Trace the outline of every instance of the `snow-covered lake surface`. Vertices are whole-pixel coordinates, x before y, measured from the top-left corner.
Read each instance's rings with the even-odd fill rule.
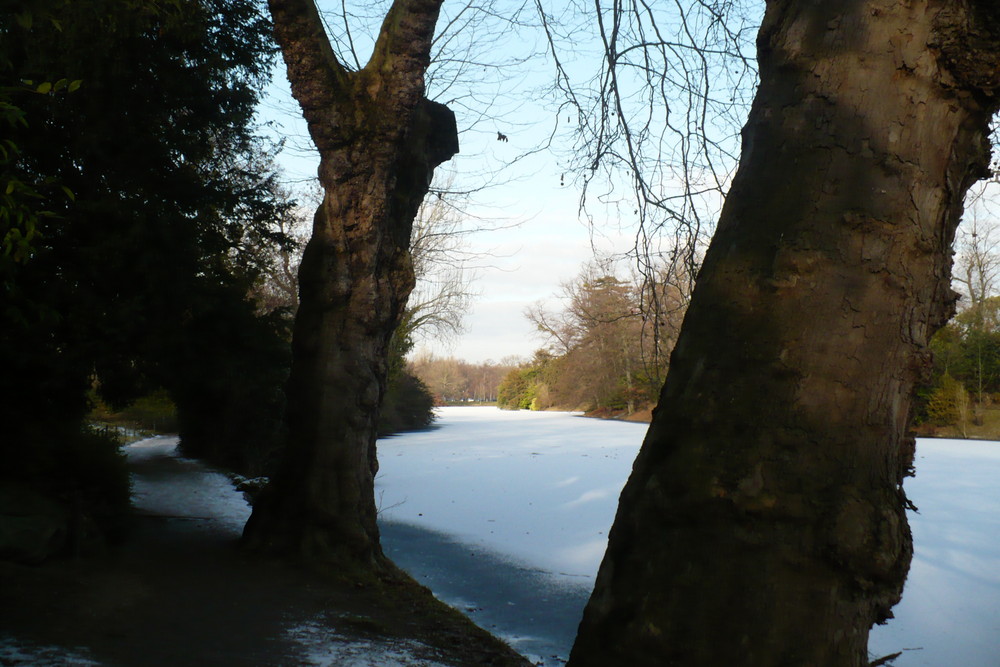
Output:
[[[550,666],[564,663],[602,556],[619,495],[646,429],[645,425],[587,419],[564,413],[503,412],[490,408],[444,408],[433,430],[380,440],[381,467],[376,486],[384,548],[393,559],[445,599],[537,661]],[[895,608],[896,619],[872,632],[870,650],[874,658],[901,651],[895,667],[1000,667],[1000,443],[948,440],[919,440],[916,477],[907,481],[907,493],[921,511],[910,514],[916,552],[902,603]],[[129,446],[136,506],[143,512],[193,520],[192,527],[236,537],[250,509],[225,476],[178,456],[174,438],[154,438]],[[302,647],[302,665],[369,667],[402,667],[423,664],[408,645],[352,645],[308,620],[291,619],[286,633]],[[0,663],[99,665],[84,649],[36,646],[0,636]],[[167,476],[155,460],[170,457],[186,474]]]
[[[592,420],[564,413],[503,412],[492,408],[443,408],[435,429],[380,440],[377,490],[384,545],[390,556],[444,599],[467,612],[477,622],[504,637],[524,653],[549,665],[563,664],[604,551],[617,500],[645,432],[646,425]],[[896,619],[873,631],[869,648],[874,658],[903,650],[896,667],[1000,667],[1000,443],[920,439],[917,451],[917,476],[906,483],[907,492],[921,512],[910,514],[916,553],[902,604],[895,608]]]
[[[536,661],[559,665],[566,659],[605,547],[619,497],[647,425],[589,419],[565,413],[500,411],[494,408],[442,408],[436,429],[386,439],[379,442],[380,471],[376,481],[383,546],[392,558],[441,597]]]

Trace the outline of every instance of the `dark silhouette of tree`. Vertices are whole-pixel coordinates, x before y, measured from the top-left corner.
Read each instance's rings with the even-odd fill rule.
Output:
[[[455,117],[449,109],[424,97],[424,78],[441,0],[396,0],[389,9],[367,65],[351,70],[332,47],[313,0],[270,0],[269,4],[291,84],[321,158],[319,177],[326,195],[315,216],[312,235],[306,247],[299,272],[300,300],[293,335],[293,364],[287,392],[288,443],[283,463],[257,504],[244,532],[244,543],[254,549],[336,565],[343,571],[383,571],[389,566],[379,544],[373,484],[376,469],[375,442],[379,406],[385,392],[390,338],[402,315],[415,279],[408,249],[414,217],[430,185],[434,169],[458,151]]]
[[[955,296],[950,287],[951,248],[967,188],[987,173],[989,124],[1000,102],[1000,9],[986,1],[908,3],[868,0],[848,3],[780,0],[769,2],[758,39],[760,85],[743,137],[742,159],[697,282],[652,424],[623,494],[608,547],[569,662],[573,665],[868,665],[867,642],[871,624],[885,622],[900,597],[912,554],[902,483],[913,463],[914,441],[909,432],[913,386],[927,373],[929,338],[952,315]]]
[[[24,477],[72,502],[73,489],[98,486],[87,481],[86,459],[113,461],[86,432],[88,393],[95,382],[101,397],[119,407],[158,387],[166,387],[179,405],[184,445],[202,451],[273,447],[282,407],[281,380],[287,373],[287,345],[281,320],[257,317],[245,293],[255,278],[253,263],[240,248],[247,234],[277,240],[270,227],[283,205],[269,196],[274,173],[258,166],[255,156],[268,150],[254,132],[254,111],[275,54],[268,21],[253,0],[204,0],[176,3],[38,0],[0,18],[0,71],[3,93],[23,114],[21,121],[4,126],[4,151],[18,180],[33,187],[34,237],[11,244],[12,254],[0,260],[0,396],[0,416],[7,426],[0,447],[5,462],[0,477]]]

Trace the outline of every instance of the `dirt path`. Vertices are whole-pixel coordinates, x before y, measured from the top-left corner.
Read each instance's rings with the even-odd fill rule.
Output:
[[[145,493],[154,510],[140,508],[130,540],[104,559],[56,563],[35,567],[0,564],[0,664],[63,665],[77,655],[80,664],[156,667],[242,665],[400,665],[528,665],[521,657],[414,584],[396,584],[379,590],[330,582],[281,564],[249,558],[237,551],[233,517],[217,517],[198,512],[165,512],[172,490],[209,507],[218,490],[219,477],[206,484],[196,478],[210,474],[197,464],[168,455],[132,459],[137,496]]]

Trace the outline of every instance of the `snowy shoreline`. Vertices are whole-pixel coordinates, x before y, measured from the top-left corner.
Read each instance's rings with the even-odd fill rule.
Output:
[[[436,429],[400,435],[378,441],[381,469],[375,484],[384,549],[393,559],[445,600],[528,656],[546,665],[563,665],[603,553],[620,492],[648,425],[641,423],[581,418],[569,413],[502,412],[492,407],[442,408]],[[996,667],[1000,646],[1000,442],[920,438],[917,446],[916,477],[906,481],[906,491],[920,511],[909,514],[916,550],[903,600],[894,610],[896,619],[871,631],[870,651],[875,658],[902,650],[895,667],[938,667],[949,663],[972,667]],[[151,474],[140,479],[133,490],[140,511],[190,518],[236,538],[251,510],[227,477],[176,454],[176,438],[160,437],[136,442],[125,449],[138,467],[166,455],[192,470],[181,490]]]
[[[600,561],[619,496],[648,424],[614,420],[576,419],[569,413],[503,411],[482,407],[440,408],[437,429],[397,436],[378,442],[381,465],[376,491],[386,548],[393,558],[442,597],[494,632],[515,639],[514,646],[553,665],[563,664]],[[1000,648],[1000,485],[1000,442],[919,438],[915,477],[906,481],[907,494],[921,511],[909,514],[916,551],[902,602],[894,608],[895,619],[871,632],[870,651],[875,658],[902,650],[895,667],[938,667],[949,663],[972,667],[996,667]],[[570,604],[561,599],[556,613],[544,594],[536,604],[518,597],[521,583],[467,581],[467,575],[449,576],[449,565],[411,533],[424,530],[432,544],[442,536],[458,546],[448,558],[458,558],[459,550],[513,565],[508,580],[521,568],[544,573],[549,582],[583,591]],[[517,614],[534,619],[535,636],[524,638]],[[546,629],[544,619],[555,613],[571,616]],[[518,613],[504,609],[506,591]],[[401,539],[399,526],[407,527],[411,534]]]

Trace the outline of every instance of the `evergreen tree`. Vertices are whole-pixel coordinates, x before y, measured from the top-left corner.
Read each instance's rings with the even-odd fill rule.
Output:
[[[227,448],[235,465],[249,465],[248,455],[231,451],[248,441],[259,450],[273,447],[282,402],[280,389],[287,362],[287,326],[280,316],[259,318],[245,295],[256,277],[255,261],[241,250],[252,236],[279,243],[270,226],[287,204],[275,196],[275,175],[261,159],[267,148],[254,133],[254,111],[274,56],[269,23],[254,0],[128,2],[121,0],[42,0],[20,14],[6,13],[0,21],[0,59],[3,89],[23,114],[23,120],[5,128],[6,140],[17,147],[16,162],[8,168],[27,183],[40,184],[34,210],[45,211],[22,261],[5,263],[0,300],[1,416],[8,429],[2,445],[5,477],[58,479],[76,474],[63,461],[79,436],[88,408],[87,391],[96,380],[102,398],[120,406],[159,386],[166,386],[179,406],[183,441],[196,451]]]
[[[325,193],[300,265],[300,299],[294,329],[286,420],[289,436],[278,472],[258,499],[244,532],[244,543],[252,549],[332,564],[340,570],[376,573],[392,570],[380,547],[374,498],[375,446],[379,408],[386,389],[390,340],[401,319],[415,278],[408,249],[413,222],[437,166],[459,151],[455,113],[424,96],[424,81],[441,0],[396,0],[389,8],[368,63],[357,70],[350,69],[329,39],[313,0],[269,0],[290,83],[320,155],[319,178]]]

